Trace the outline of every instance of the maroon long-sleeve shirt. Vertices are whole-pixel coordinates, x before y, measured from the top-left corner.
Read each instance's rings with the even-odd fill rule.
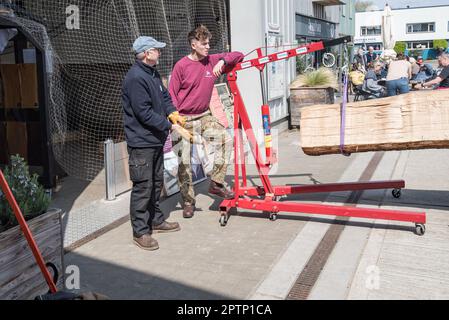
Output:
[[[223,72],[229,72],[235,65],[243,60],[244,55],[239,52],[231,52],[229,53],[213,54],[206,57],[199,61],[194,61],[186,56],[177,62],[173,70],[169,86],[169,90],[173,103],[181,115],[197,115],[205,112],[208,110],[216,77],[213,73],[213,69],[222,57],[227,62]]]

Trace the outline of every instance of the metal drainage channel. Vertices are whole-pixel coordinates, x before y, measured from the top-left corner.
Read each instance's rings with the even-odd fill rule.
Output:
[[[334,220],[336,224],[331,225],[324,236],[295,282],[288,295],[286,300],[306,300],[310,294],[318,278],[326,263],[338,240],[349,218],[345,217],[340,217]],[[365,181],[370,180],[384,155],[384,152],[376,152],[359,179],[359,181]],[[355,207],[359,200],[363,192],[360,190],[358,191],[352,191],[345,203],[349,206]]]

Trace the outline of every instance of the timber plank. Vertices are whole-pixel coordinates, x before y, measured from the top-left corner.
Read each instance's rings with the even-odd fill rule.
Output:
[[[348,103],[346,109],[346,123],[344,135],[344,150],[351,153],[360,152],[444,148],[449,148],[449,90],[437,90],[415,92],[387,98],[369,100],[352,103]],[[309,155],[319,155],[340,153],[340,133],[341,109],[339,104],[306,106],[301,111],[300,137],[302,150]]]

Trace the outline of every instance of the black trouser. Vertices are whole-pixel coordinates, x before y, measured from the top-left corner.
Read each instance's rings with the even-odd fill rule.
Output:
[[[165,219],[159,205],[163,182],[164,165],[163,158],[163,147],[137,148],[128,147],[129,159],[129,164],[130,178],[133,183],[132,193],[131,191],[130,210],[131,222],[134,236],[139,237],[152,231],[152,225],[160,225]]]

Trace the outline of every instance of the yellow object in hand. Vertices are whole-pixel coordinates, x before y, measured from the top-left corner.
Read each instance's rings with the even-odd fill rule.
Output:
[[[183,127],[185,126],[186,121],[185,117],[181,116],[178,111],[176,111],[172,113],[168,116],[168,119],[174,124],[178,124]]]

